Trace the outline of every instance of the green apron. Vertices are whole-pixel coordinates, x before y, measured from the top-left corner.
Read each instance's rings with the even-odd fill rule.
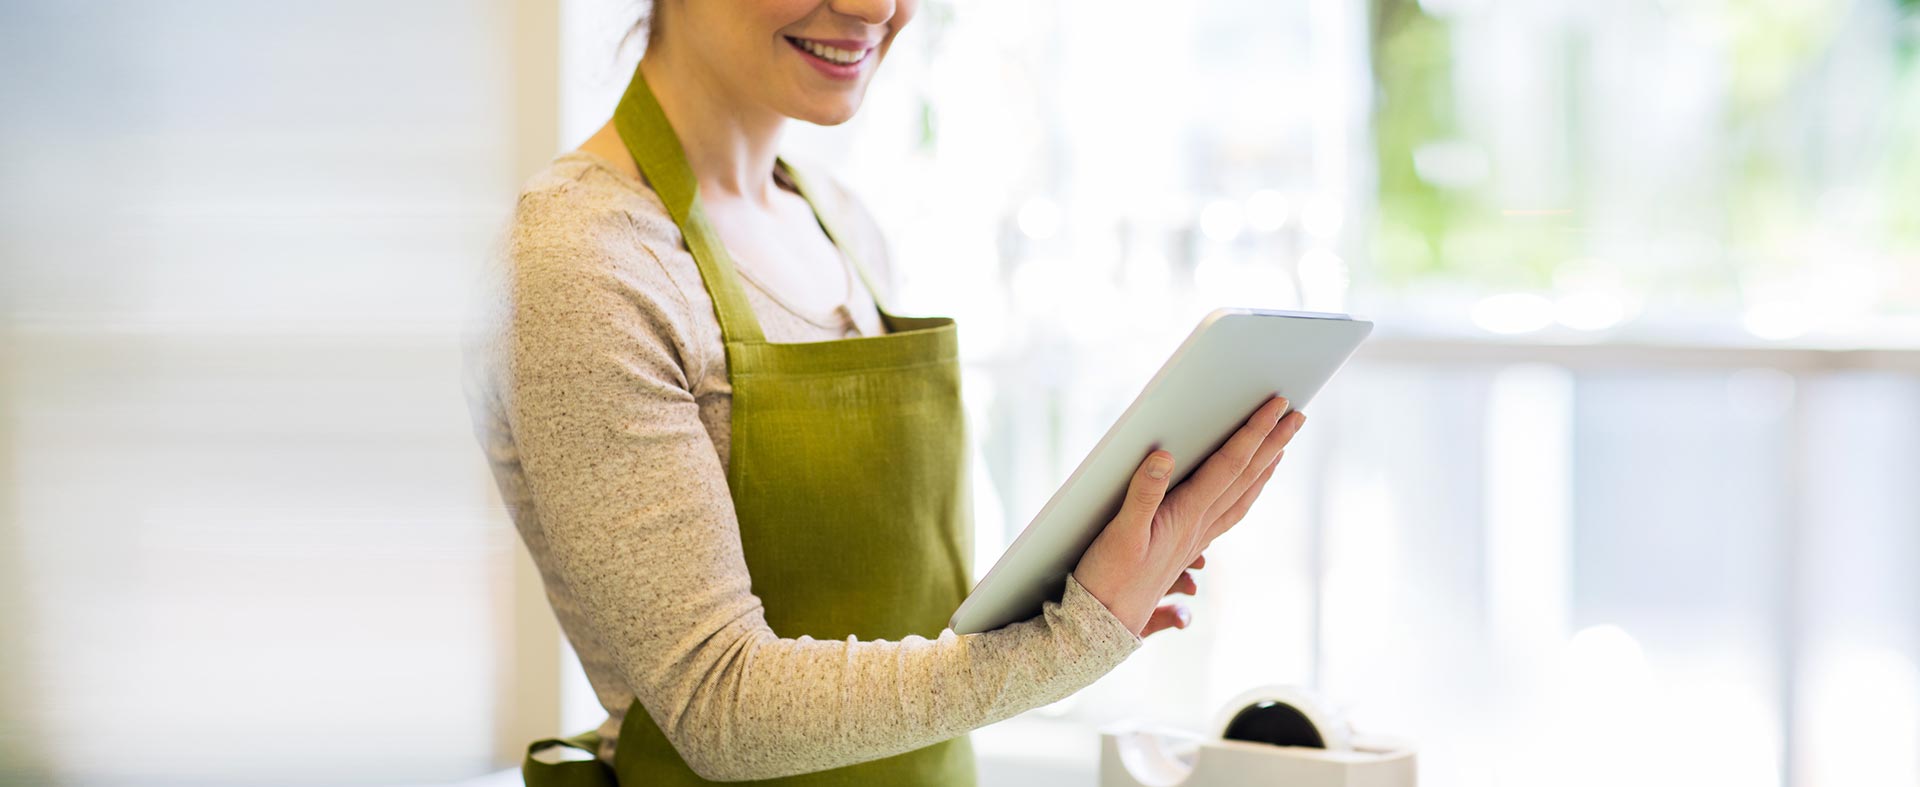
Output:
[[[726,251],[702,210],[682,147],[638,69],[613,118],[629,151],[683,234],[714,303],[725,344],[732,389],[732,437],[728,477],[753,590],[762,600],[771,630],[785,638],[898,640],[910,634],[936,638],[970,587],[971,524],[956,326],[951,318],[893,316],[875,297],[887,334],[824,342],[772,343],[765,339]],[[536,762],[531,753],[550,744],[595,751],[597,733],[533,743],[522,771],[530,787],[644,787],[709,784],[691,771],[637,700],[624,714],[611,773],[600,761]],[[970,741],[964,736],[884,759],[756,784],[807,785],[972,786],[976,780]],[[844,251],[849,248],[804,180],[787,168],[831,239]],[[852,258],[871,294],[874,288],[865,267]]]

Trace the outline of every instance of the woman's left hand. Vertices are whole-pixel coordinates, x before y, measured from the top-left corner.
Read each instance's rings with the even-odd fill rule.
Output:
[[[1169,628],[1185,629],[1191,622],[1191,610],[1185,603],[1173,602],[1158,606],[1152,614],[1141,634],[1143,638]],[[1168,591],[1168,595],[1182,595],[1193,596],[1197,591],[1197,586],[1192,572],[1204,567],[1206,559],[1203,554],[1181,573]]]

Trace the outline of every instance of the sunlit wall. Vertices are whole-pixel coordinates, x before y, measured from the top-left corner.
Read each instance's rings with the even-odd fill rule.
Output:
[[[493,249],[516,187],[509,5],[469,2],[270,4],[205,2],[10,2],[0,6],[0,383],[0,745],[0,783],[185,785],[439,782],[495,768],[508,561],[518,549],[471,436],[459,385],[459,338],[472,272]]]

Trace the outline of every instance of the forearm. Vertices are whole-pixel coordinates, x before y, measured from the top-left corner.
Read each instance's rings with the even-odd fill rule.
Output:
[[[823,770],[876,759],[924,747],[1067,696],[1106,673],[1139,646],[1139,639],[1071,579],[1064,598],[1033,619],[982,634],[958,635],[947,629],[934,640],[911,636],[900,641],[817,641],[807,637],[781,640],[763,627],[743,625],[709,670],[688,662],[690,680],[667,687],[648,708],[688,765],[705,778],[720,780],[760,779]]]

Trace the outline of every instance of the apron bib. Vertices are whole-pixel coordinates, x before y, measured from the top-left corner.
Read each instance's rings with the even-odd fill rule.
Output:
[[[784,344],[767,342],[727,252],[703,213],[682,147],[637,68],[613,120],[635,161],[680,228],[714,303],[726,349],[732,394],[729,484],[754,592],[762,599],[771,630],[785,638],[898,640],[910,634],[936,638],[970,587],[971,525],[956,326],[951,318],[896,316],[884,308],[858,256],[849,255],[875,302],[888,334],[832,341]],[[597,733],[535,742],[522,769],[530,787],[664,787],[711,784],[692,773],[638,700],[624,714],[611,771],[597,760],[545,764],[532,759],[531,752],[552,744],[596,751]],[[975,783],[973,752],[965,735],[889,758],[753,784],[814,787],[870,785],[969,787]],[[837,247],[846,253],[847,245],[805,180],[781,162]]]

